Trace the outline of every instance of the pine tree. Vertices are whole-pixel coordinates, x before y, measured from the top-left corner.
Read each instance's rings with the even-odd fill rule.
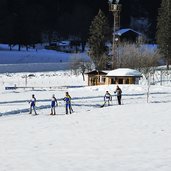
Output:
[[[169,64],[171,64],[171,0],[162,0],[161,5],[160,9],[159,7],[159,12],[157,26],[157,42],[159,45],[160,51],[163,55],[166,60],[167,68],[169,68]]]
[[[108,39],[110,34],[108,22],[106,17],[102,11],[100,9],[97,16],[96,15],[90,27],[90,35],[88,40],[89,48],[89,54],[91,58],[95,65],[96,69],[105,69],[106,67],[108,57],[107,56],[107,50],[106,43]]]

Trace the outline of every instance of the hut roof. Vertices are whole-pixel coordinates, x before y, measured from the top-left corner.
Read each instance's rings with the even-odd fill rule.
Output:
[[[142,35],[142,34],[132,29],[128,28],[124,29],[121,29],[115,32],[116,35],[120,36],[128,32],[132,32],[138,35]]]
[[[118,68],[120,69],[116,69],[111,71],[106,75],[110,77],[111,76],[127,76],[138,77],[142,77],[142,74],[138,71],[133,69],[125,68]]]
[[[97,71],[99,70],[95,70],[85,73],[89,75],[92,74],[94,75],[99,74],[105,74],[106,75],[108,73],[110,72],[105,70]]]

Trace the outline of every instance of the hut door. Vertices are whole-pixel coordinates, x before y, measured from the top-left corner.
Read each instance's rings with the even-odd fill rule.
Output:
[[[97,82],[96,77],[92,77],[90,81],[91,81],[91,84],[89,85],[96,85]]]

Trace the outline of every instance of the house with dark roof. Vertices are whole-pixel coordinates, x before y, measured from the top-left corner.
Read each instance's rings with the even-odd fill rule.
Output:
[[[143,36],[142,34],[132,29],[128,28],[124,29],[121,29],[115,32],[116,37],[118,37],[120,42],[126,42],[124,41],[129,42],[136,42],[139,38]]]
[[[104,71],[95,70],[91,71],[85,74],[89,75],[88,76],[88,86],[101,85],[105,85],[106,80],[106,76],[109,71]]]

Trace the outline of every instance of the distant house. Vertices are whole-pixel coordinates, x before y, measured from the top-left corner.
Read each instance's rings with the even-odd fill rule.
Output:
[[[124,42],[122,41],[126,42],[124,41],[129,42],[135,42],[140,38],[138,37],[142,37],[142,34],[132,29],[128,28],[124,29],[121,29],[115,32],[115,35],[119,37],[119,41]]]
[[[102,85],[119,84],[138,84],[140,79],[142,76],[142,75],[139,71],[131,69],[125,68],[121,68],[117,69],[109,71],[98,71],[96,70],[86,73],[88,76],[88,86],[98,85]]]
[[[77,52],[81,51],[81,41],[73,40],[69,41],[62,41],[58,42],[57,47],[58,45],[58,50],[60,51],[67,52],[71,53],[69,52]]]

